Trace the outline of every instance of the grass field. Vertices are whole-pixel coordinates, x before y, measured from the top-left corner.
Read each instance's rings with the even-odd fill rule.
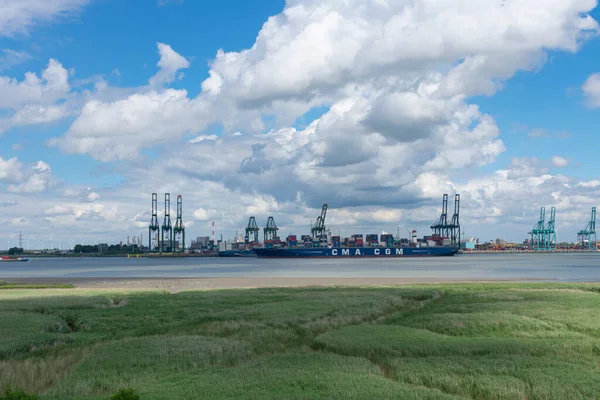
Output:
[[[167,292],[134,292],[46,288],[42,289],[0,289],[0,392],[11,386],[43,399],[108,399],[120,389],[131,388],[143,399],[270,399],[588,399],[600,397],[600,286],[581,284],[458,284],[385,288],[356,287],[201,291],[171,294]]]

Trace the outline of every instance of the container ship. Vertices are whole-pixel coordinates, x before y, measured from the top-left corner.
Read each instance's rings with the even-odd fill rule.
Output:
[[[366,244],[362,234],[356,234],[349,238],[344,238],[343,242],[339,236],[329,236],[318,237],[314,239],[307,235],[302,237],[298,242],[295,235],[289,236],[283,244],[276,238],[260,247],[255,247],[251,249],[258,257],[287,258],[322,257],[320,258],[336,257],[420,257],[453,256],[458,252],[458,246],[452,246],[449,239],[435,235],[416,240],[416,231],[413,231],[413,240],[395,238],[390,234],[368,234]]]
[[[279,229],[275,223],[273,217],[269,217],[264,228],[264,243],[259,243],[258,238],[259,229],[254,217],[250,217],[244,240],[237,239],[231,248],[223,248],[219,254],[223,256],[248,256],[250,252],[259,257],[289,258],[322,257],[424,257],[453,256],[459,252],[460,246],[460,234],[459,211],[460,197],[457,193],[455,197],[454,213],[449,219],[448,210],[448,195],[444,194],[442,204],[442,212],[440,217],[431,227],[433,234],[418,239],[416,230],[412,230],[410,238],[401,238],[388,233],[363,235],[355,234],[350,237],[332,236],[330,231],[324,227],[327,210],[327,204],[323,205],[321,215],[317,217],[315,224],[311,226],[311,235],[302,235],[299,241],[296,235],[290,235],[282,241],[277,233]]]
[[[5,255],[0,257],[0,262],[14,262],[21,261],[21,262],[25,261],[29,261],[28,258],[23,257],[19,256],[17,257],[9,256]]]

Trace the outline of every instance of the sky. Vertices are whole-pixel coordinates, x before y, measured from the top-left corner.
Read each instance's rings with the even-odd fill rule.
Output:
[[[430,226],[439,216],[443,194],[461,194],[460,218],[463,234],[481,239],[525,240],[538,219],[541,207],[555,207],[559,241],[574,241],[600,200],[599,120],[600,114],[600,49],[597,1],[585,0],[461,0],[282,0],[201,2],[186,0],[5,0],[0,3],[0,225],[0,249],[16,246],[20,231],[28,248],[126,241],[127,236],[148,236],[152,193],[158,193],[160,223],[164,217],[164,193],[171,193],[171,221],[175,222],[175,198],[181,194],[187,239],[210,235],[214,219],[217,238],[231,239],[254,215],[261,227],[273,215],[282,235],[308,233],[324,202],[329,206],[326,223],[333,233],[345,235],[417,230],[420,236],[431,233]]]

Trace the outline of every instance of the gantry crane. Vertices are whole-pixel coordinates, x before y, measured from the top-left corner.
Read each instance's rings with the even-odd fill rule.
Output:
[[[179,251],[184,252],[185,250],[185,228],[182,221],[182,196],[178,194],[177,201],[177,216],[175,225],[173,229],[173,236],[172,243],[171,247],[173,252]],[[180,241],[180,247],[175,246],[175,242],[179,239]]]
[[[578,232],[578,235],[581,241],[581,247],[591,249],[597,249],[597,240],[595,226],[596,228],[596,207],[592,207],[591,218],[586,227]],[[585,244],[587,240],[587,245]]]
[[[274,220],[272,216],[270,216],[264,229],[264,238],[265,242],[268,240],[272,240],[273,238],[277,236],[277,232],[279,228],[276,225]]]
[[[461,247],[461,237],[459,216],[460,200],[460,195],[455,193],[454,213],[450,222],[447,226],[450,234],[451,246],[456,247]]]
[[[160,227],[158,222],[157,215],[157,193],[152,193],[152,214],[151,221],[149,227],[149,251],[151,252],[160,250],[160,238],[158,237],[159,231],[158,233]],[[153,233],[155,233],[157,239],[154,246],[152,239]]]
[[[325,202],[322,207],[322,211],[320,216],[317,219],[315,223],[311,228],[311,234],[314,239],[318,236],[316,235],[322,235],[326,232],[325,221],[328,206]]]
[[[535,244],[535,249],[538,250],[542,249],[543,244],[545,239],[544,235],[545,231],[545,207],[541,207],[540,212],[540,217],[537,223],[531,230],[528,234],[531,235],[531,245],[534,250],[534,242]]]
[[[259,231],[260,229],[257,224],[254,216],[251,216],[249,219],[248,225],[245,230],[246,234],[245,235],[245,242],[247,245],[250,241],[250,236],[252,235],[253,242],[258,242]]]
[[[550,218],[544,229],[544,250],[556,250],[557,243],[557,239],[555,221],[555,213],[556,209],[553,205],[550,212]]]
[[[449,237],[449,225],[447,220],[448,210],[448,194],[444,194],[442,204],[442,211],[440,216],[436,222],[432,225],[430,227],[433,231],[435,235],[438,235],[442,237]],[[458,219],[458,214],[457,217]]]
[[[160,252],[171,251],[172,239],[172,227],[170,217],[170,193],[165,193],[165,212],[164,217],[161,234],[161,241]]]

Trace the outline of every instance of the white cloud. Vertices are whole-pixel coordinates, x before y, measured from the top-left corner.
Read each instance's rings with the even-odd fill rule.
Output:
[[[0,157],[0,182],[17,182],[21,180],[22,176],[21,169],[23,164],[15,157],[6,160]]]
[[[189,132],[199,130],[203,127],[202,122],[197,122],[195,118],[199,115],[193,112],[199,108],[197,104],[189,100],[186,90],[167,89],[161,92],[151,91],[144,94],[134,94],[124,99],[111,103],[106,103],[99,100],[92,100],[85,104],[79,117],[71,126],[63,138],[51,141],[51,145],[59,146],[61,150],[70,153],[86,153],[99,160],[108,161],[134,159],[138,156],[140,150],[158,144],[170,142]]]
[[[211,77],[203,84],[205,90],[215,92],[228,92],[240,100],[264,102],[276,98],[316,96],[321,91],[356,80],[360,81],[371,80],[377,71],[382,79],[405,72],[401,79],[411,81],[419,78],[423,71],[434,71],[440,64],[448,66],[462,59],[449,78],[444,91],[449,94],[453,92],[464,93],[466,87],[479,87],[492,78],[503,78],[511,76],[517,68],[531,68],[531,59],[539,59],[540,49],[547,48],[575,51],[584,31],[597,29],[597,24],[591,17],[581,14],[595,8],[595,1],[553,1],[551,10],[547,2],[540,0],[525,2],[494,2],[483,7],[478,0],[465,1],[458,5],[450,1],[442,1],[432,5],[424,1],[408,4],[404,2],[365,2],[361,0],[333,1],[288,1],[284,11],[266,22],[252,48],[241,52],[219,52],[212,65]],[[466,82],[456,76],[462,77],[467,75],[473,78]],[[452,81],[459,85],[449,86]]]
[[[3,0],[0,4],[0,36],[10,36],[17,33],[22,34],[27,34],[29,30],[34,24],[42,22],[48,22],[55,19],[67,17],[75,14],[92,0]]]
[[[42,104],[46,105],[55,103],[56,101],[65,97],[70,88],[68,82],[68,72],[58,60],[51,59],[39,78],[34,72],[26,72],[24,79],[20,82],[16,79],[5,76],[0,76],[0,108],[16,109],[25,105],[38,104]]]
[[[0,107],[12,112],[11,117],[0,117],[0,134],[14,126],[41,124],[57,121],[69,115],[70,111],[66,103],[57,106],[57,102],[66,100],[71,89],[68,81],[69,73],[58,60],[50,59],[47,66],[42,72],[41,77],[32,72],[27,72],[22,81],[5,76],[0,76]]]
[[[560,168],[565,167],[569,165],[569,160],[563,157],[554,155],[552,158],[552,162],[555,167],[559,167]]]
[[[600,73],[596,73],[589,76],[582,86],[582,89],[587,102],[590,107],[600,107]]]
[[[199,136],[198,136],[189,140],[189,143],[196,143],[200,142],[204,140],[217,140],[219,136],[215,135],[201,135]]]
[[[51,177],[51,169],[49,165],[42,161],[38,161],[31,169],[26,180],[19,184],[12,184],[8,186],[8,192],[19,193],[37,193],[45,191],[48,187]]]
[[[178,53],[173,50],[169,45],[157,42],[160,58],[159,62],[157,64],[159,70],[156,75],[150,78],[149,82],[151,86],[166,84],[173,82],[176,78],[180,78],[182,76],[177,76],[177,72],[190,66],[189,61]]]
[[[70,113],[65,106],[60,106],[52,105],[48,106],[36,105],[26,105],[15,113],[11,120],[12,125],[17,126],[24,125],[43,124],[48,123],[62,119]]]

